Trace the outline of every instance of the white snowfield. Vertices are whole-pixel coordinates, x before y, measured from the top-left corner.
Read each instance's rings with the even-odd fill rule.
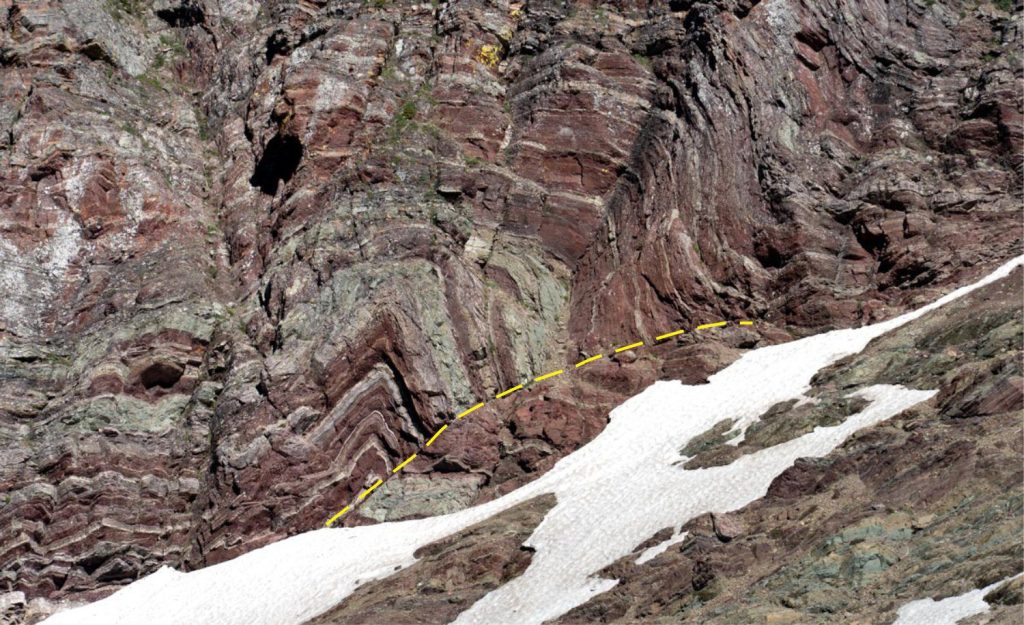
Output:
[[[1010,273],[1024,257],[1009,262],[978,283],[960,289],[923,308],[889,321],[859,329],[839,330],[785,344],[753,350],[700,386],[687,386],[677,382],[657,382],[611,412],[609,425],[590,443],[560,461],[545,475],[497,500],[444,516],[354,528],[320,529],[292,537],[215,566],[184,574],[165,567],[103,600],[53,615],[46,625],[190,624],[229,625],[296,625],[336,605],[359,586],[414,564],[413,551],[541,494],[555,493],[557,502],[526,542],[537,550],[524,574],[487,594],[457,618],[457,625],[536,624],[556,617],[616,585],[617,580],[595,577],[597,571],[625,556],[663,527],[675,527],[707,511],[733,511],[763,496],[772,480],[801,457],[825,456],[858,430],[876,424],[932,396],[934,392],[879,385],[857,391],[872,403],[836,427],[820,427],[796,439],[739,458],[730,465],[689,471],[682,469],[679,448],[723,419],[737,419],[743,430],[775,403],[803,397],[815,372],[843,357],[860,352],[872,339]]]
[[[988,612],[990,608],[989,604],[983,599],[985,595],[1005,582],[1020,576],[1019,574],[996,582],[986,587],[969,591],[961,595],[950,597],[937,601],[931,598],[914,601],[904,605],[899,609],[897,619],[892,625],[954,625],[964,619],[977,614]]]

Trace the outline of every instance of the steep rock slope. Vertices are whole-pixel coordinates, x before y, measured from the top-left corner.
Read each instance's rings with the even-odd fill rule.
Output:
[[[346,524],[456,510],[521,486],[601,431],[608,408],[660,376],[698,381],[749,347],[890,316],[969,279],[1020,249],[1021,133],[1020,3],[735,1],[654,3],[466,2],[443,3],[220,0],[13,2],[1,8],[0,193],[0,439],[0,567],[6,588],[53,599],[99,597],[161,565],[200,568],[317,525],[366,485],[383,476],[452,413],[536,374],[605,346],[721,318],[757,318],[756,331],[722,333],[719,347],[682,340],[632,362],[606,360],[576,381],[515,399],[508,411],[483,410],[409,470],[422,476],[399,487],[422,503],[401,508],[373,504]]]

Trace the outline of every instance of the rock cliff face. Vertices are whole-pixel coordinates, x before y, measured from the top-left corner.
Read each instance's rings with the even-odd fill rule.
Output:
[[[729,329],[709,343],[683,339],[633,358],[607,359],[580,375],[474,413],[345,523],[428,515],[492,497],[528,480],[598,433],[610,406],[660,376],[699,381],[747,347],[891,316],[968,280],[1021,250],[1022,151],[1021,2],[728,0],[667,2],[331,2],[324,0],[14,0],[0,6],[0,485],[0,588],[50,600],[94,600],[162,565],[201,567],[315,526],[415,450],[444,420],[478,400],[599,349],[722,318],[755,318],[754,330]],[[973,411],[1002,409],[1020,388],[1020,371],[999,386],[999,399],[972,395],[991,373],[973,372],[948,392]],[[956,427],[932,433],[953,446]]]

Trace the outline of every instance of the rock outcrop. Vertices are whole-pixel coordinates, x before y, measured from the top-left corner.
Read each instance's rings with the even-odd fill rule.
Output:
[[[899,606],[917,598],[954,596],[1020,573],[1022,496],[1021,393],[998,402],[998,388],[1024,380],[1018,347],[1024,338],[1021,310],[1023,274],[1019,268],[1014,274],[873,342],[866,350],[817,375],[810,397],[824,403],[872,383],[898,383],[913,388],[939,388],[937,397],[882,424],[862,431],[827,457],[798,463],[775,479],[766,497],[735,513],[699,518],[683,526],[687,539],[644,565],[628,557],[605,570],[601,576],[620,579],[618,586],[563,616],[560,622],[729,623],[774,622],[894,622]],[[965,377],[973,379],[972,389],[994,400],[989,407],[954,399]],[[1004,598],[1015,607],[996,612],[1011,620],[1020,616],[1020,600],[1009,586],[1000,594],[993,590],[992,604]]]
[[[1019,2],[722,0],[660,3],[463,2],[449,3],[209,0],[12,1],[0,8],[0,450],[0,588],[34,600],[95,600],[160,566],[199,568],[315,526],[417,448],[442,421],[482,398],[599,349],[722,318],[755,318],[755,328],[726,328],[705,344],[688,337],[626,359],[608,359],[579,376],[480,410],[409,468],[408,482],[344,519],[347,524],[419,516],[488,499],[530,479],[601,431],[608,408],[660,376],[698,382],[751,346],[891,316],[978,276],[1021,249],[1019,210],[1022,194],[1021,6]],[[994,416],[974,434],[993,443],[1021,382],[971,370],[944,384],[942,411]],[[962,437],[953,426],[933,432],[948,448]],[[730,550],[759,526],[746,519]]]
[[[521,545],[556,502],[552,495],[546,495],[513,508],[471,528],[418,550],[415,554],[418,563],[386,579],[364,585],[338,607],[311,620],[308,625],[347,625],[359,623],[448,623],[485,594],[522,573],[531,561],[532,551]]]

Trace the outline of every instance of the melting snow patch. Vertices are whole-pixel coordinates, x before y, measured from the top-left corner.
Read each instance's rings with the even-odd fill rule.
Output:
[[[635,562],[637,565],[641,565],[653,559],[667,550],[671,546],[679,543],[685,540],[689,532],[681,532],[681,526],[677,526],[672,536],[665,540],[655,545],[644,550],[640,555]]]
[[[931,598],[913,601],[899,608],[897,620],[892,625],[954,625],[961,620],[971,616],[989,611],[990,605],[984,600],[984,596],[1005,582],[1019,576],[1019,574],[991,584],[983,588],[973,590],[963,594],[936,601]]]
[[[352,528],[322,529],[295,536],[206,569],[180,575],[165,568],[103,600],[53,616],[48,625],[192,623],[226,625],[298,624],[336,605],[361,584],[389,576],[398,568],[415,564],[414,552],[420,547],[450,535],[543,493],[554,493],[558,501],[525,543],[537,550],[525,573],[481,598],[455,621],[458,625],[505,623],[539,624],[564,613],[615,586],[617,581],[594,577],[597,571],[635,552],[637,546],[664,527],[676,526],[706,512],[735,510],[763,496],[771,482],[799,457],[827,455],[856,431],[878,423],[934,395],[934,391],[911,390],[900,386],[876,385],[857,392],[871,402],[861,412],[832,427],[820,427],[796,439],[743,456],[729,465],[688,471],[679,467],[679,448],[723,419],[734,419],[745,428],[774,404],[803,396],[816,372],[843,357],[860,352],[872,339],[1009,273],[1022,259],[1014,260],[974,285],[959,290],[922,309],[877,325],[833,332],[751,351],[698,387],[660,381],[615,409],[605,430],[591,442],[558,462],[546,475],[500,498],[450,515]]]

